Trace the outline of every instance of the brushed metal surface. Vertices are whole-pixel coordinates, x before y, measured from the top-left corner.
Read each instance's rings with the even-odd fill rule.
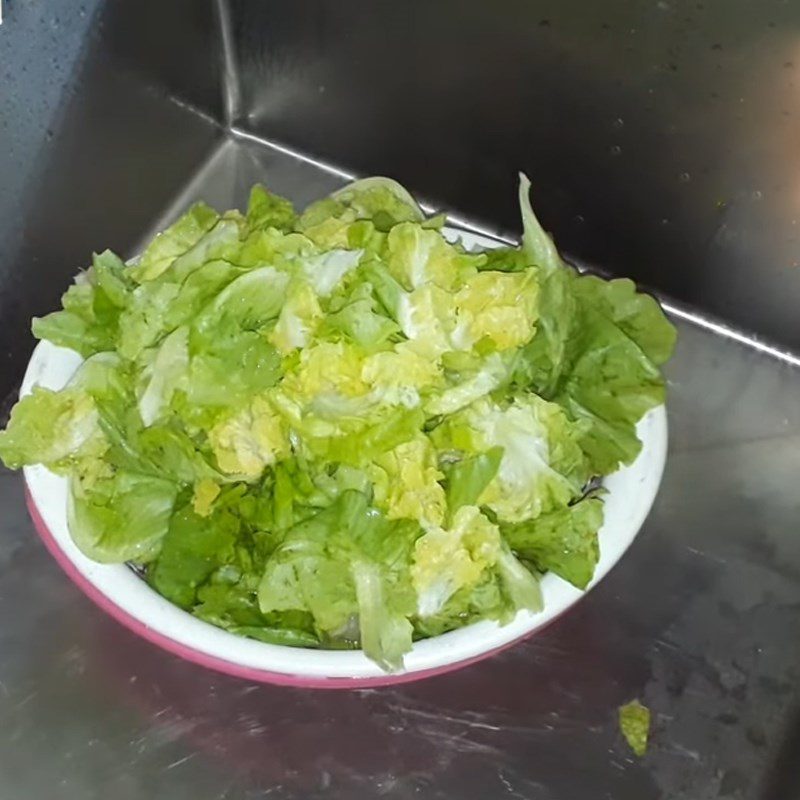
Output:
[[[0,399],[20,377],[30,351],[30,316],[56,304],[69,278],[88,264],[92,250],[128,247],[152,217],[153,203],[163,204],[212,149],[222,133],[215,120],[221,113],[221,56],[211,3],[204,0],[171,0],[167,3],[150,3],[50,0],[46,3],[4,3],[4,21],[0,28],[0,320]]]
[[[534,183],[535,205],[563,248],[581,259],[642,282],[797,350],[800,343],[796,309],[800,291],[800,162],[797,157],[800,126],[800,4],[780,0],[640,0],[591,3],[584,0],[511,0],[500,5],[473,0],[399,3],[340,3],[232,0],[236,62],[241,82],[240,127],[364,174],[387,173],[444,204],[504,229],[516,230],[515,182],[517,170],[525,169]]]

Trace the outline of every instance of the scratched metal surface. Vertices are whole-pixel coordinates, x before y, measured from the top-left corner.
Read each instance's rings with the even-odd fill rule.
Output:
[[[702,800],[713,798],[785,800],[800,796],[796,763],[800,664],[800,539],[797,535],[800,459],[800,378],[797,371],[747,347],[681,322],[678,352],[669,369],[670,455],[659,498],[635,545],[609,577],[567,616],[532,640],[500,656],[457,673],[398,688],[328,693],[261,686],[214,674],[159,651],[103,615],[64,577],[39,543],[25,512],[19,475],[0,473],[0,721],[0,799],[5,800],[63,799],[178,800],[360,798],[525,798],[536,800]],[[291,157],[241,139],[224,142],[152,223],[160,226],[191,198],[202,196],[221,206],[243,202],[249,184],[259,178],[301,203],[337,185],[339,179]],[[637,696],[655,713],[652,746],[643,761],[631,757],[617,733],[616,708]]]

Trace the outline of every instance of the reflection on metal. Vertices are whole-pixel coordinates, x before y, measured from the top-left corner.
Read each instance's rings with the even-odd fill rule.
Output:
[[[775,359],[794,367],[800,367],[800,357],[788,350],[765,342],[759,338],[739,331],[732,327],[694,310],[689,309],[672,301],[661,298],[662,307],[672,316],[690,323],[710,332],[744,345],[753,349],[764,355]]]
[[[230,133],[237,138],[246,141],[271,148],[277,152],[312,166],[345,181],[352,181],[356,179],[355,174],[336,167],[331,164],[289,147],[264,138],[234,125],[230,129]]]
[[[222,55],[222,86],[224,109],[224,121],[226,128],[230,131],[239,117],[241,109],[241,100],[239,90],[240,81],[236,55],[230,4],[227,0],[213,0],[217,19]]]

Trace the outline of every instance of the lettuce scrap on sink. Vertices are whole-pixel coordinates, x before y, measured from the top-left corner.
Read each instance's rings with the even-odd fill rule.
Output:
[[[595,480],[634,460],[640,449],[635,423],[665,399],[660,366],[669,358],[676,335],[655,300],[627,281],[581,275],[565,264],[532,213],[525,177],[520,182],[523,244],[476,253],[443,231],[444,218],[427,218],[405,188],[383,177],[358,181],[297,213],[289,202],[256,185],[246,211],[217,212],[201,202],[155,239],[130,266],[109,251],[96,255],[63,297],[63,309],[33,321],[34,336],[78,352],[85,360],[60,392],[38,387],[18,402],[0,439],[0,456],[10,468],[39,463],[69,480],[69,532],[81,551],[96,562],[137,564],[154,590],[195,616],[237,634],[277,645],[359,649],[386,670],[400,669],[413,641],[486,619],[508,622],[520,609],[541,609],[540,576],[550,571],[581,588],[590,583],[597,560],[604,499]]]

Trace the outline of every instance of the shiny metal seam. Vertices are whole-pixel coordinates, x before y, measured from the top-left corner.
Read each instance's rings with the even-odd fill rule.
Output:
[[[235,138],[264,146],[317,168],[327,173],[347,181],[355,180],[358,176],[331,164],[323,160],[317,159],[284,144],[259,136],[232,124],[229,133]],[[470,219],[448,211],[448,220],[452,227],[460,228],[466,231],[486,236],[509,245],[515,244],[515,239],[500,233],[496,230],[485,226]],[[435,213],[445,210],[422,199],[420,206],[427,214]]]
[[[243,129],[234,124],[229,129],[231,135],[238,139],[262,145],[283,154],[315,167],[327,173],[347,181],[355,180],[357,176],[322,160],[316,159],[306,154],[285,145],[257,135]]]
[[[786,349],[770,343],[752,334],[742,332],[711,316],[686,307],[675,301],[665,298],[659,292],[654,292],[665,311],[671,316],[678,318],[721,337],[737,342],[770,357],[796,368],[800,368],[800,356]]]
[[[215,0],[214,6],[218,23],[222,60],[222,84],[224,118],[223,122],[226,129],[230,131],[239,117],[241,108],[240,79],[233,32],[233,24],[228,0]]]
[[[185,100],[174,94],[169,94],[166,98],[170,103],[183,111],[196,117],[203,122],[215,128],[222,128],[222,124],[218,118],[200,108],[196,105]]]
[[[688,307],[663,295],[659,292],[653,291],[664,309],[671,315],[724,338],[737,342],[770,357],[794,367],[800,367],[800,356],[787,349],[768,342],[753,334],[739,330],[710,315]],[[233,124],[230,129],[230,133],[234,138],[261,145],[315,167],[341,179],[350,181],[358,177],[353,173],[285,145],[249,132]],[[447,212],[449,221],[454,227],[481,234],[510,245],[518,243],[515,239],[464,217]],[[581,262],[573,262],[582,271],[591,271],[608,276],[608,273]],[[423,201],[421,206],[428,214],[446,210]]]

